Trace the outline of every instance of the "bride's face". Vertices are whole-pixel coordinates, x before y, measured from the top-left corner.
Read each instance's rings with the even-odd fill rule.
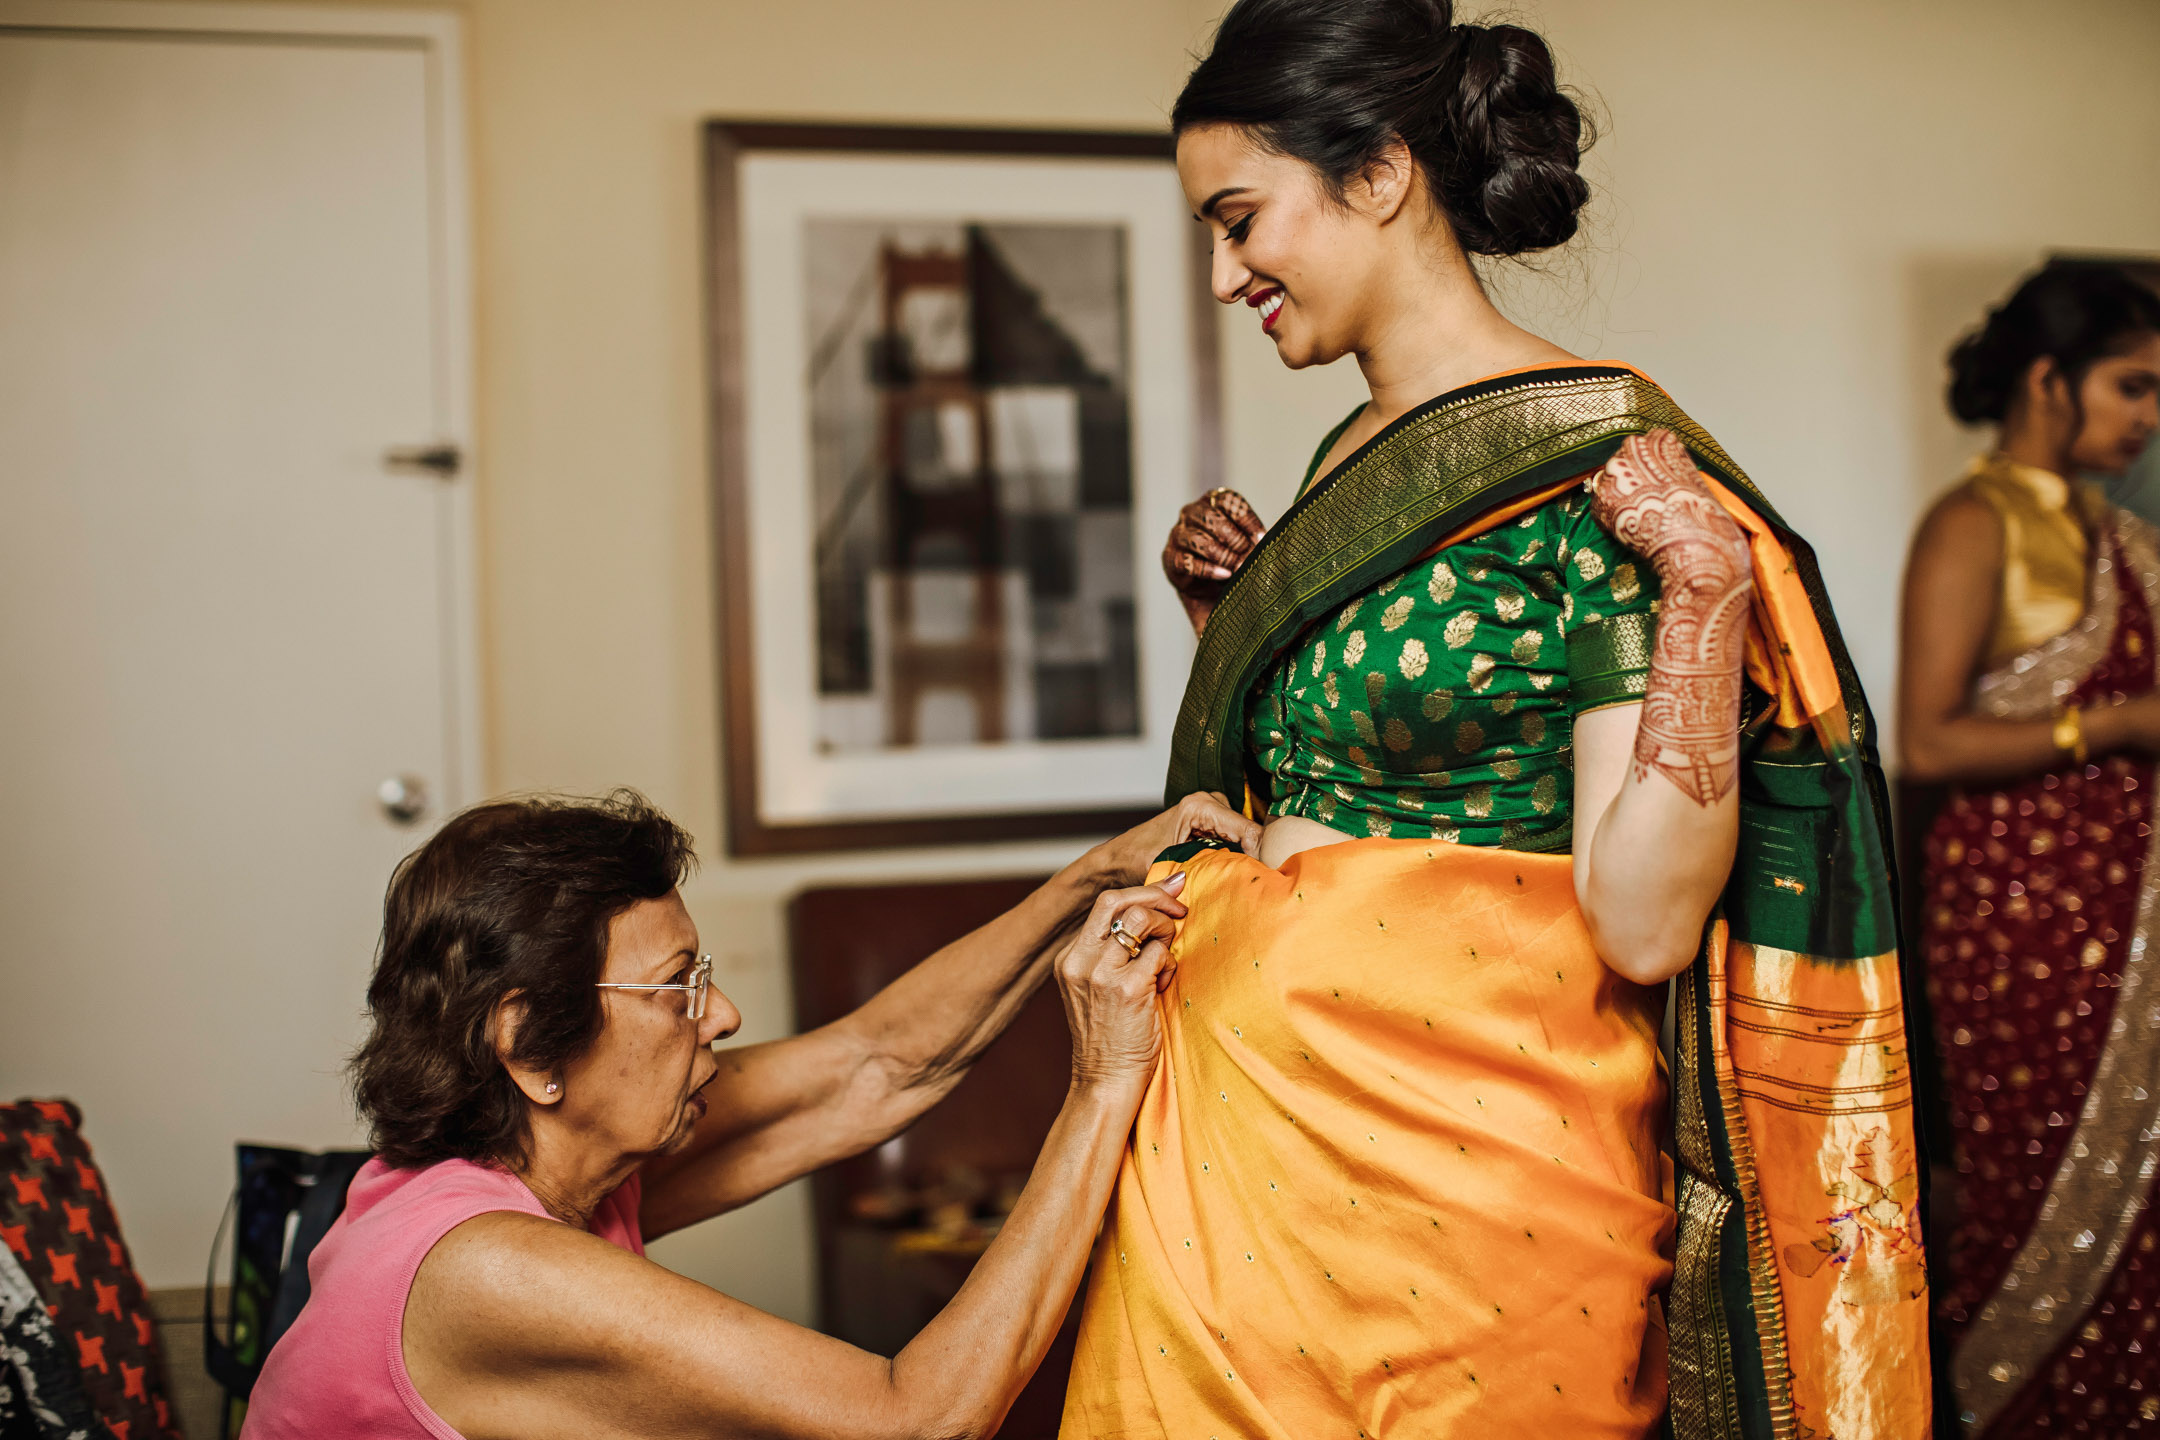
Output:
[[[1329,195],[1318,173],[1302,161],[1266,151],[1252,143],[1240,126],[1208,125],[1183,132],[1177,143],[1177,169],[1190,206],[1214,235],[1211,287],[1219,302],[1251,306],[1255,323],[1273,342],[1283,363],[1294,369],[1329,362],[1357,350],[1373,319],[1379,276],[1388,257],[1384,228],[1358,187],[1339,202]]]

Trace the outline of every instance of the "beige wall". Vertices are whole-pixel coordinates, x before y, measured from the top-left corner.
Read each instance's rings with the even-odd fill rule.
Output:
[[[708,859],[688,898],[754,1038],[789,1028],[781,906],[803,884],[838,879],[1024,872],[1052,867],[1072,848],[1053,844],[734,865],[722,858],[699,276],[697,123],[707,115],[1109,127],[1158,126],[1215,6],[1208,0],[469,0],[478,244],[480,450],[490,780],[497,788],[641,786],[698,833]],[[1886,698],[1899,556],[1918,504],[1947,480],[1960,446],[1934,399],[1939,355],[1975,303],[2046,247],[2160,249],[2160,90],[2150,84],[2160,13],[2148,0],[1909,0],[1820,0],[1805,6],[1734,5],[1725,0],[1523,0],[1510,9],[1544,29],[1605,118],[1591,167],[1601,193],[1587,238],[1539,273],[1500,272],[1500,292],[1563,345],[1643,365],[1723,440],[1818,547],[1870,690]],[[1289,375],[1241,309],[1224,315],[1230,477],[1274,513],[1321,432],[1361,395],[1353,367]],[[807,1215],[793,1191],[661,1246],[661,1257],[750,1301],[799,1319],[810,1314]]]

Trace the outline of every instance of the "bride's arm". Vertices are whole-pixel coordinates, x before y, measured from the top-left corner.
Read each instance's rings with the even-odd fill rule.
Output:
[[[1752,582],[1745,539],[1702,483],[1681,443],[1666,431],[1630,439],[1599,478],[1593,513],[1616,538],[1649,558],[1663,590],[1644,701],[1586,712],[1575,721],[1575,879],[1577,894],[1598,951],[1612,969],[1642,984],[1660,983],[1686,967],[1696,953],[1703,925],[1729,874],[1737,843],[1739,696]]]

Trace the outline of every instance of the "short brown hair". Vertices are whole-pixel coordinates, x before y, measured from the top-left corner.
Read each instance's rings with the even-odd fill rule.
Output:
[[[603,973],[610,921],[639,900],[665,898],[696,863],[691,837],[635,791],[624,789],[594,800],[531,796],[488,803],[463,811],[397,867],[386,894],[383,933],[367,1000],[373,1029],[351,1062],[356,1098],[379,1154],[391,1165],[412,1167],[454,1157],[504,1166],[526,1158],[528,1104],[499,1059],[490,1035],[490,1018],[501,998],[519,991],[528,1005],[512,1054],[520,1064],[550,1070],[574,1060],[598,1038],[603,1013],[595,983]]]

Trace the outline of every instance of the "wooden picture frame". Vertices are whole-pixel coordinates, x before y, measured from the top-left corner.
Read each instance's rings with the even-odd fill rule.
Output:
[[[1164,133],[957,129],[711,121],[704,134],[709,400],[727,843],[731,854],[749,856],[1114,833],[1159,810],[1159,775],[1191,640],[1172,641],[1160,607],[1176,606],[1153,561],[1168,512],[1221,481],[1220,380],[1207,234],[1175,207],[1179,230],[1154,218],[1153,205],[1175,188],[1173,139]],[[900,182],[967,195],[995,182],[998,196],[1043,190],[1042,166],[1070,166],[1078,190],[1129,184],[1145,223],[1119,232],[1134,294],[1117,290],[1130,354],[1132,584],[1134,701],[1123,711],[1137,727],[1102,739],[929,742],[864,742],[828,761],[835,744],[800,715],[821,716],[822,681],[776,683],[825,661],[775,633],[817,623],[817,546],[775,543],[775,533],[818,539],[808,460],[761,465],[754,450],[809,452],[809,392],[819,371],[793,368],[774,287],[809,296],[806,263],[771,264],[780,208],[760,194],[802,194],[792,237],[829,214],[880,224]],[[909,804],[898,765],[921,776],[916,794],[963,770],[970,755],[994,760],[996,795]],[[972,210],[950,217],[955,225],[1088,224],[1084,201],[1039,222],[1000,199],[987,217]],[[1142,393],[1142,361],[1177,377],[1182,420],[1165,412],[1161,385]],[[1142,286],[1160,301],[1173,275],[1185,291],[1181,304],[1141,307]],[[809,621],[757,608],[808,596]],[[1029,804],[1030,766],[1058,796]],[[1138,784],[1142,748],[1152,752],[1148,787]],[[1178,364],[1165,361],[1167,334],[1181,341]],[[846,193],[850,176],[867,197],[858,203]],[[983,422],[981,455],[990,454],[990,428]],[[830,201],[817,182],[837,176]],[[883,283],[889,323],[892,267]],[[977,459],[985,487],[994,462]],[[897,715],[902,701],[876,700]],[[929,224],[906,215],[889,223]]]

